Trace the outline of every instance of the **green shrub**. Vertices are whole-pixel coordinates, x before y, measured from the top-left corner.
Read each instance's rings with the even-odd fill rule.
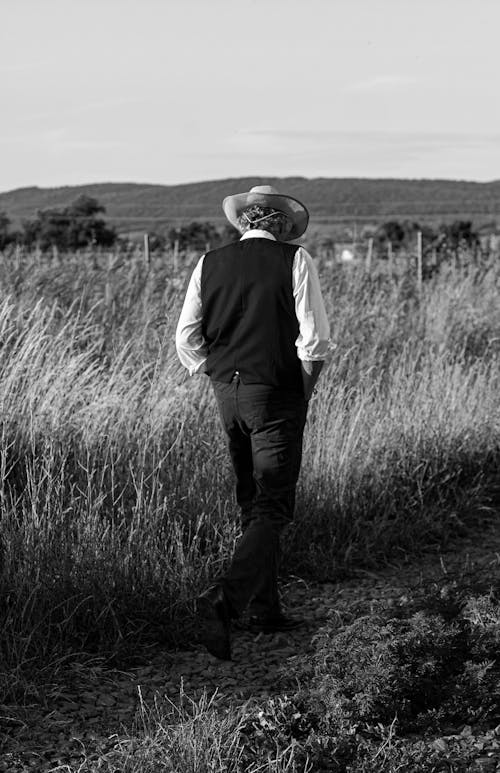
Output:
[[[297,743],[297,758],[311,765],[311,770],[323,773],[376,773],[452,770],[459,772],[484,769],[474,761],[488,753],[494,757],[500,747],[493,729],[500,721],[500,664],[497,657],[500,632],[500,608],[493,595],[473,596],[467,584],[449,579],[419,594],[403,595],[397,607],[385,605],[346,624],[340,629],[327,625],[315,639],[315,652],[308,662],[297,662],[293,670],[288,664],[283,676],[283,685],[301,684],[299,692],[291,690],[288,697],[268,700],[246,723],[253,731],[253,749],[267,749],[276,739],[283,744],[292,739]],[[479,729],[474,734],[471,729],[472,724]]]
[[[396,717],[400,731],[411,729],[421,713],[440,705],[450,690],[450,681],[459,672],[467,653],[468,642],[464,628],[456,623],[448,624],[440,616],[417,613],[406,620],[371,617],[356,621],[344,631],[332,637],[325,633],[318,643],[316,686],[331,718],[346,717],[353,723],[389,723]]]

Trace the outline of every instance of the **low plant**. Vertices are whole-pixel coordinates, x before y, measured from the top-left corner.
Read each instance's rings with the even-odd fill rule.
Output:
[[[82,761],[78,765],[78,773],[114,773],[118,770],[122,773],[311,773],[312,769],[307,762],[302,766],[303,755],[297,755],[298,745],[292,740],[282,744],[281,736],[271,748],[251,748],[245,731],[247,724],[245,709],[223,709],[220,704],[220,696],[204,694],[199,700],[194,700],[181,693],[178,704],[168,700],[157,700],[153,706],[148,706],[141,700],[134,728],[130,736],[115,744],[114,748],[96,759],[90,759],[84,752]],[[68,767],[67,773],[77,773],[74,768]]]

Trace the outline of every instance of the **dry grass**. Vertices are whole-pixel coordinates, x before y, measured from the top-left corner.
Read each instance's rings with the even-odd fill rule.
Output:
[[[70,256],[58,262],[26,259],[0,264],[1,543],[2,547],[0,644],[6,675],[86,650],[119,659],[130,654],[138,641],[179,641],[189,629],[193,596],[229,555],[236,536],[231,475],[215,409],[206,381],[185,378],[174,354],[173,335],[188,269],[173,277],[167,258],[157,257],[149,269],[133,260]],[[425,285],[421,298],[411,278],[368,277],[340,269],[322,277],[336,347],[310,411],[296,522],[287,542],[287,566],[317,577],[334,576],[354,563],[381,561],[393,551],[447,538],[488,511],[497,468],[500,430],[498,344],[500,338],[499,267],[495,264],[441,274]],[[22,687],[20,679],[2,681],[2,702]]]
[[[296,751],[299,745],[293,741],[283,747],[277,744],[273,750],[255,754],[249,753],[248,740],[245,732],[248,728],[248,717],[245,709],[230,711],[221,708],[217,694],[210,696],[204,695],[196,701],[181,693],[180,706],[168,701],[158,701],[150,707],[141,702],[134,733],[99,761],[99,765],[82,763],[79,767],[80,773],[90,773],[96,771],[111,773],[118,769],[124,773],[204,773],[284,773],[310,773],[312,767],[297,764]]]

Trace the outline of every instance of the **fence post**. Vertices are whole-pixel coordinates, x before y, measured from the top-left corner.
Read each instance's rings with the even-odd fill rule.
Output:
[[[144,262],[146,266],[149,266],[150,262],[149,241],[149,234],[145,232],[144,237]]]
[[[371,270],[372,261],[373,247],[373,239],[371,236],[368,241],[368,246],[365,264],[365,268],[367,273],[370,274]]]
[[[179,240],[175,239],[174,243],[173,254],[173,267],[174,275],[177,275],[178,271],[178,267],[179,245]]]
[[[423,273],[423,260],[422,237],[422,232],[418,230],[417,235],[417,284],[418,290],[420,293],[422,289]]]
[[[387,244],[387,252],[388,266],[388,270],[392,275],[393,265],[393,257],[392,242],[389,240]]]
[[[114,304],[114,295],[112,281],[113,256],[109,252],[107,256],[107,261],[105,283],[105,289],[104,298],[107,309],[112,311],[112,308]]]

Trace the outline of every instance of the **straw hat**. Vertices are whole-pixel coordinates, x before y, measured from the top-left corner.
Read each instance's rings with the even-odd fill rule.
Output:
[[[223,200],[222,207],[227,218],[232,225],[239,230],[238,220],[244,210],[253,205],[273,208],[287,215],[292,222],[292,228],[286,238],[291,240],[300,237],[306,230],[309,218],[308,210],[300,201],[290,196],[279,194],[275,188],[269,185],[254,186],[247,192],[228,196]]]

